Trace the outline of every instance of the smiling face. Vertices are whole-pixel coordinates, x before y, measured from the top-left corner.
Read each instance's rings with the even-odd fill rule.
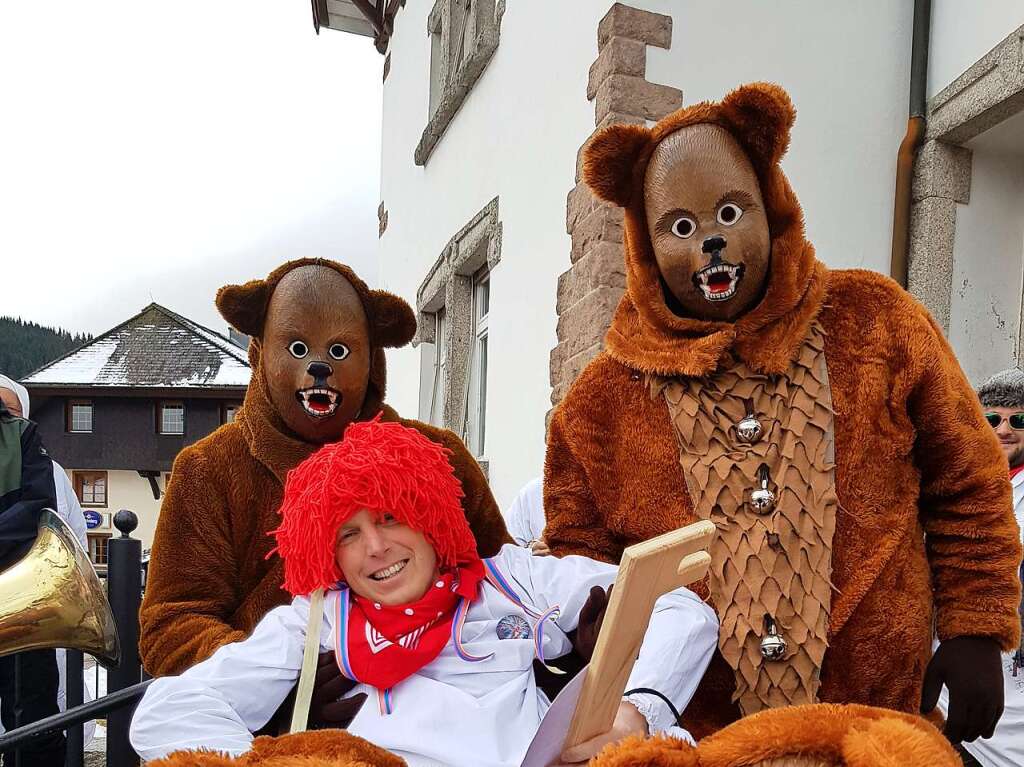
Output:
[[[302,266],[286,274],[275,288],[267,310],[262,351],[262,364],[273,404],[287,426],[305,441],[321,443],[340,439],[346,426],[357,417],[366,395],[371,354],[367,316],[356,290],[343,276],[333,269],[321,266]]]
[[[763,295],[770,261],[770,236],[759,184],[751,163],[735,139],[723,128],[706,124],[684,128],[670,135],[655,148],[645,175],[644,192],[648,229],[660,273],[683,315],[704,319],[732,321],[755,305]]]
[[[1012,428],[1011,418],[1018,426],[1023,419],[1021,415],[1024,409],[993,406],[985,408],[986,417],[990,424],[998,420],[998,424],[994,427],[1002,450],[1008,461],[1010,468],[1015,468],[1024,462],[1024,430]]]
[[[364,509],[353,515],[339,530],[337,537],[336,562],[350,588],[358,595],[387,606],[407,604],[419,600],[438,576],[436,553],[423,534],[397,521],[389,513],[377,514]]]

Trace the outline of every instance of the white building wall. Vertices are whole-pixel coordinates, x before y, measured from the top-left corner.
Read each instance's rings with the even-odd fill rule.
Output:
[[[113,516],[121,509],[131,510],[137,515],[139,523],[131,537],[141,540],[143,549],[150,549],[152,543],[160,508],[160,501],[154,500],[149,480],[141,477],[136,471],[113,470],[107,472],[107,503],[105,508],[83,506],[83,510],[94,510],[104,515],[104,524],[87,532],[92,533],[108,533],[119,537],[119,532],[112,524]],[[166,486],[165,474],[156,479],[162,494]],[[74,469],[66,469],[69,476],[73,477]]]
[[[555,343],[557,276],[569,267],[570,240],[565,230],[565,196],[574,185],[576,152],[594,128],[594,105],[585,99],[588,71],[597,54],[596,25],[612,5],[611,0],[507,0],[497,51],[423,168],[413,164],[413,153],[427,120],[430,46],[425,24],[432,2],[410,3],[398,14],[392,39],[390,73],[384,86],[381,194],[390,218],[380,245],[380,285],[415,303],[417,288],[449,238],[496,195],[503,228],[501,262],[492,273],[486,450],[492,487],[502,508],[507,506],[520,486],[543,471],[544,417],[549,407],[548,356]],[[895,160],[906,122],[912,3],[881,0],[851,5],[794,0],[773,3],[639,0],[627,4],[673,16],[672,50],[648,49],[648,80],[682,88],[685,103],[722,96],[735,85],[754,80],[774,80],[790,91],[799,112],[786,169],[807,213],[808,230],[821,258],[831,266],[888,270]],[[405,416],[418,412],[419,349],[389,353],[389,401]]]
[[[1014,30],[1024,23],[1024,2],[1014,0],[932,0],[927,94],[929,99],[943,89]]]

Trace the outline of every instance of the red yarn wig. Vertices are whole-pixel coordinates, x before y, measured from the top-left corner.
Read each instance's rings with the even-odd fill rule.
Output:
[[[340,442],[325,445],[287,474],[281,511],[282,523],[273,533],[276,537],[276,550],[284,558],[284,588],[294,595],[306,595],[318,588],[330,588],[345,577],[336,563],[336,538],[339,527],[360,510],[393,515],[398,522],[422,533],[436,552],[439,567],[443,569],[473,562],[479,558],[475,541],[461,506],[463,490],[448,459],[450,451],[415,430],[397,423],[381,421],[379,415],[374,420],[350,424]]]

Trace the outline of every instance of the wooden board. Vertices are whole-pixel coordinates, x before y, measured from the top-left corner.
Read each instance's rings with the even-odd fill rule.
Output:
[[[666,593],[704,578],[711,561],[707,549],[715,532],[714,523],[702,521],[629,547],[624,551],[612,593],[564,747],[574,746],[610,729],[648,626],[656,599]]]

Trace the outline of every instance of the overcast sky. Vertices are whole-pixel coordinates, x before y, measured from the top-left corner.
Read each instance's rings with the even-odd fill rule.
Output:
[[[329,256],[348,263],[375,284],[382,60],[369,39],[326,29],[314,35],[309,0],[179,0],[170,4],[129,0],[22,2],[2,3],[0,30],[0,314],[97,334],[128,318],[153,300],[223,332],[227,328],[212,304],[217,286],[262,276],[287,258]]]

